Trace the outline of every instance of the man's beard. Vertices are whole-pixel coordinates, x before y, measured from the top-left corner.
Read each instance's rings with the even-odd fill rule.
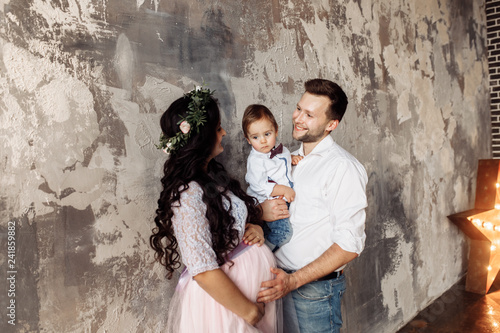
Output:
[[[299,141],[306,143],[313,142],[317,142],[324,137],[324,132],[320,132],[314,133],[310,131],[306,131],[308,132],[304,134],[299,137],[296,137],[296,135],[293,135],[294,138]],[[296,133],[294,129],[293,134],[295,134]]]

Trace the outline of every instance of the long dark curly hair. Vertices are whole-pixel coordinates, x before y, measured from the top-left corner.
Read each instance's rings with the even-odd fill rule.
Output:
[[[172,206],[178,205],[181,193],[189,188],[189,183],[193,181],[197,182],[203,190],[202,199],[207,208],[206,215],[210,228],[212,239],[212,245],[217,257],[218,264],[222,265],[226,260],[225,255],[238,245],[238,232],[235,228],[235,220],[230,213],[232,206],[227,211],[223,205],[223,197],[229,201],[228,192],[230,191],[245,202],[248,212],[247,223],[260,224],[261,211],[257,207],[255,198],[248,196],[241,187],[240,183],[229,175],[221,163],[212,158],[207,164],[217,140],[217,132],[220,127],[220,112],[216,101],[212,96],[205,107],[207,120],[199,129],[199,133],[192,133],[186,145],[171,154],[164,164],[164,175],[161,180],[163,187],[158,203],[155,220],[156,225],[150,238],[150,244],[155,251],[155,259],[167,268],[167,278],[171,279],[176,268],[180,267],[180,255],[177,249],[178,244],[174,232],[172,221],[173,214]],[[185,116],[190,100],[189,96],[183,96],[172,103],[162,116],[160,122],[161,128],[165,136],[172,137],[180,130],[178,123],[181,118]]]

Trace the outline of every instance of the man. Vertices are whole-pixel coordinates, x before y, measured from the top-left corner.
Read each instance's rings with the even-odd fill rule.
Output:
[[[257,301],[267,303],[291,293],[286,299],[293,301],[301,333],[338,332],[342,324],[341,313],[341,298],[345,288],[345,278],[343,272],[345,265],[359,255],[363,249],[366,236],[364,231],[367,201],[365,192],[367,177],[364,167],[350,154],[334,142],[330,134],[338,125],[344,115],[348,102],[347,97],[341,88],[330,80],[314,79],[305,83],[305,91],[293,114],[293,138],[302,142],[298,151],[294,153],[305,157],[293,169],[294,188],[296,192],[295,200],[291,203],[289,213],[283,200],[269,200],[262,203],[263,220],[270,221],[289,216],[293,231],[292,239],[275,253],[280,269],[271,269],[277,275],[274,280],[263,282],[261,287],[268,288],[259,293]],[[291,321],[286,319],[290,314],[285,301],[285,325]]]

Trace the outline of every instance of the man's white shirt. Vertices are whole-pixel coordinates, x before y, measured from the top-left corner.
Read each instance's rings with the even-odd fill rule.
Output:
[[[280,267],[290,270],[297,270],[305,266],[317,258],[336,242],[343,250],[359,254],[363,250],[366,236],[364,231],[367,205],[366,193],[367,175],[363,166],[351,154],[335,143],[331,136],[327,136],[306,156],[297,165],[292,167],[292,173],[296,195],[290,206],[290,220],[293,230],[293,235],[289,243],[282,246],[275,254]],[[293,154],[304,156],[303,145]]]

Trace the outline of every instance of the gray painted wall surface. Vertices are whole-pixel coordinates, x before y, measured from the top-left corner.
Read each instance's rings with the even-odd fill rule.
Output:
[[[332,136],[364,164],[369,175],[366,250],[348,268],[348,290],[344,299],[345,332],[393,332],[455,283],[465,272],[468,252],[467,239],[445,216],[473,207],[477,159],[491,157],[484,1],[382,0],[307,1],[303,0],[244,1],[78,0],[0,0],[0,306],[1,332],[160,332],[176,280],[167,282],[163,268],[154,263],[148,241],[159,191],[162,166],[166,156],[154,147],[160,133],[158,118],[169,103],[205,80],[218,93],[227,132],[221,161],[242,181],[248,147],[239,129],[243,109],[252,102],[266,103],[276,115],[280,126],[280,140],[292,149],[299,145],[291,139],[291,114],[308,78],[323,77],[338,81],[351,99],[345,118]],[[15,222],[15,265],[9,268],[8,235],[9,222]],[[16,327],[7,324],[10,300],[15,299]],[[15,270],[15,293],[9,296],[9,270]]]

